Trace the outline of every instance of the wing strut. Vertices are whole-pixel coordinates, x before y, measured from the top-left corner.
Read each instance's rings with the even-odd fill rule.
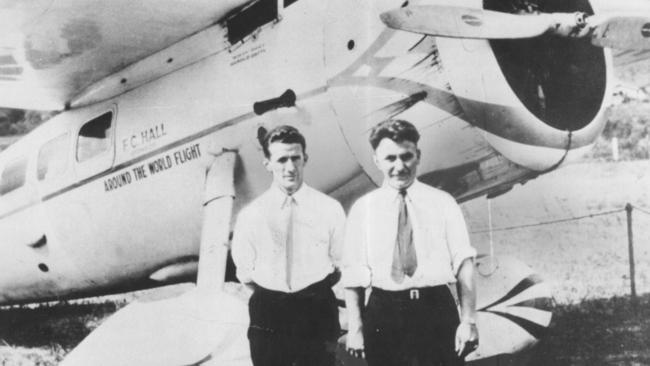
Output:
[[[226,263],[232,215],[233,203],[235,196],[234,173],[237,155],[235,151],[226,150],[215,158],[206,175],[203,216],[197,283],[197,291],[206,294],[213,294],[222,290],[225,278]]]

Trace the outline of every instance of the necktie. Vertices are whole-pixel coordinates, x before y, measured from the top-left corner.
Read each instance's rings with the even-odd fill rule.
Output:
[[[286,210],[285,215],[287,221],[286,223],[285,240],[286,262],[286,282],[289,289],[291,289],[292,281],[292,269],[294,252],[293,241],[293,217],[294,213],[295,199],[291,196],[287,196],[283,205],[283,210]]]
[[[405,275],[412,276],[417,268],[417,259],[415,247],[413,241],[413,232],[411,222],[409,217],[405,199],[406,191],[400,191],[399,198],[399,208],[397,234],[392,266],[391,275],[394,280],[400,284],[403,280]]]

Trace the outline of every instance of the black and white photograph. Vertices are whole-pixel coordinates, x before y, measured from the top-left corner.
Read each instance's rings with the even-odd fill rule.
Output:
[[[0,366],[539,366],[650,365],[650,0],[22,0],[0,0]]]

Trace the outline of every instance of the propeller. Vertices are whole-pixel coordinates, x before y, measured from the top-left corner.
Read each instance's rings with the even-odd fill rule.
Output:
[[[424,5],[420,6],[410,6],[381,13],[381,20],[390,28],[428,35],[457,38],[492,39],[513,39],[530,38],[549,33],[571,38],[589,38],[594,46],[622,49],[650,49],[650,18],[628,15],[596,15],[590,16],[584,13],[548,13],[512,14],[495,11],[452,6]]]

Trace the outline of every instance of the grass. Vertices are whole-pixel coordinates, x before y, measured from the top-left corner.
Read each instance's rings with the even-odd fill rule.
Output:
[[[531,353],[531,366],[549,366],[646,365],[650,365],[650,294],[639,297],[637,312],[633,311],[629,297],[618,297],[588,300],[575,304],[558,305],[548,334]],[[63,303],[35,308],[12,308],[0,310],[0,365],[7,366],[53,366],[63,359],[66,353],[78,343],[105,318],[121,307],[121,303],[104,302],[92,304],[73,304]]]
[[[123,305],[119,302],[87,303],[72,304],[64,302],[34,307],[13,307],[0,310],[0,366],[22,366],[33,365],[44,366],[55,365],[62,360],[67,352],[73,348],[106,318]]]
[[[557,306],[548,336],[540,342],[534,351],[531,366],[540,366],[553,365],[557,366],[570,365],[574,366],[621,365],[650,365],[650,295],[640,296],[636,312],[634,311],[629,297],[615,297],[608,299],[587,300],[577,304]]]

